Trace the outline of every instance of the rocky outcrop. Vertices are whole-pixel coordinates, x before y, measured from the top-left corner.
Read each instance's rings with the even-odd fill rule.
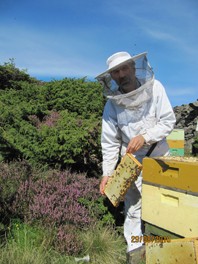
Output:
[[[185,153],[192,153],[192,144],[193,144],[196,137],[198,137],[198,100],[193,103],[191,103],[187,105],[183,105],[174,107],[174,111],[176,118],[176,123],[175,128],[182,129],[184,129],[185,137]]]

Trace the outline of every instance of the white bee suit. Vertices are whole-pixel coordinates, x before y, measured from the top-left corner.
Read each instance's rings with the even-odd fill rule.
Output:
[[[141,134],[144,137],[146,144],[133,155],[141,162],[144,157],[153,143],[158,142],[151,156],[160,156],[169,154],[169,149],[165,138],[173,129],[175,122],[175,116],[172,108],[164,88],[160,82],[154,79],[154,75],[150,75],[150,78],[143,81],[137,77],[140,84],[139,88],[129,93],[121,94],[119,90],[106,93],[108,100],[105,106],[103,114],[102,129],[101,141],[103,160],[103,176],[111,176],[117,164],[120,154],[124,156],[129,141],[134,137]],[[141,223],[141,198],[142,176],[141,174],[131,187],[125,197],[125,212],[124,235],[128,245],[127,252],[128,252],[142,245],[142,243],[131,243],[132,236],[142,236]]]

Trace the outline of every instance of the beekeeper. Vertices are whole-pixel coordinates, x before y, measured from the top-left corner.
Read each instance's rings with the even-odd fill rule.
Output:
[[[102,131],[101,140],[103,160],[103,176],[100,185],[100,192],[104,195],[104,188],[109,178],[115,169],[120,156],[123,156],[126,152],[131,153],[141,162],[144,157],[153,143],[158,142],[150,156],[160,156],[169,154],[169,148],[165,138],[172,130],[176,121],[174,113],[164,88],[162,84],[154,78],[154,74],[148,62],[146,52],[133,56],[126,52],[119,52],[114,54],[107,59],[107,63],[108,69],[95,78],[104,86],[104,94],[108,99],[104,108],[102,124]],[[125,210],[124,235],[127,243],[127,253],[142,246],[142,241],[135,243],[132,240],[132,236],[142,237],[141,220],[141,197],[142,175],[140,174],[138,178],[128,191],[124,200]]]

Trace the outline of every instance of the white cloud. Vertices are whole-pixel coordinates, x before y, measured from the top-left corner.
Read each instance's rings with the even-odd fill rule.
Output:
[[[177,41],[176,37],[172,35],[169,33],[164,32],[150,29],[151,28],[147,28],[144,30],[148,33],[147,34],[156,39],[170,41]]]

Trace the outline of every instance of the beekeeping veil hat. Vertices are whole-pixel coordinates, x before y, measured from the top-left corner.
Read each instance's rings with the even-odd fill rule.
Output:
[[[128,52],[118,52],[114,54],[107,59],[106,63],[108,67],[107,70],[100,74],[96,77],[97,79],[103,76],[107,73],[111,72],[111,71],[116,69],[117,68],[118,68],[124,64],[125,64],[131,61],[135,61],[148,53],[145,52],[132,57]]]
[[[121,51],[123,52],[118,52],[109,57],[106,62],[108,67],[105,71],[95,77],[102,84],[104,91],[104,95],[111,99],[116,100],[117,104],[121,97],[122,98],[126,98],[139,93],[140,93],[142,89],[143,91],[140,95],[140,97],[144,98],[143,94],[153,92],[148,88],[152,85],[154,78],[154,74],[151,68],[147,59],[147,52],[144,52],[134,56],[132,56],[127,52],[125,52]],[[122,66],[122,65],[130,63],[131,62],[133,63],[133,67],[135,67],[135,72],[136,78],[139,84],[139,88],[133,91],[126,94],[121,94],[119,90],[119,87],[116,82],[112,79],[111,74],[112,71]],[[151,95],[148,96],[151,97]]]

